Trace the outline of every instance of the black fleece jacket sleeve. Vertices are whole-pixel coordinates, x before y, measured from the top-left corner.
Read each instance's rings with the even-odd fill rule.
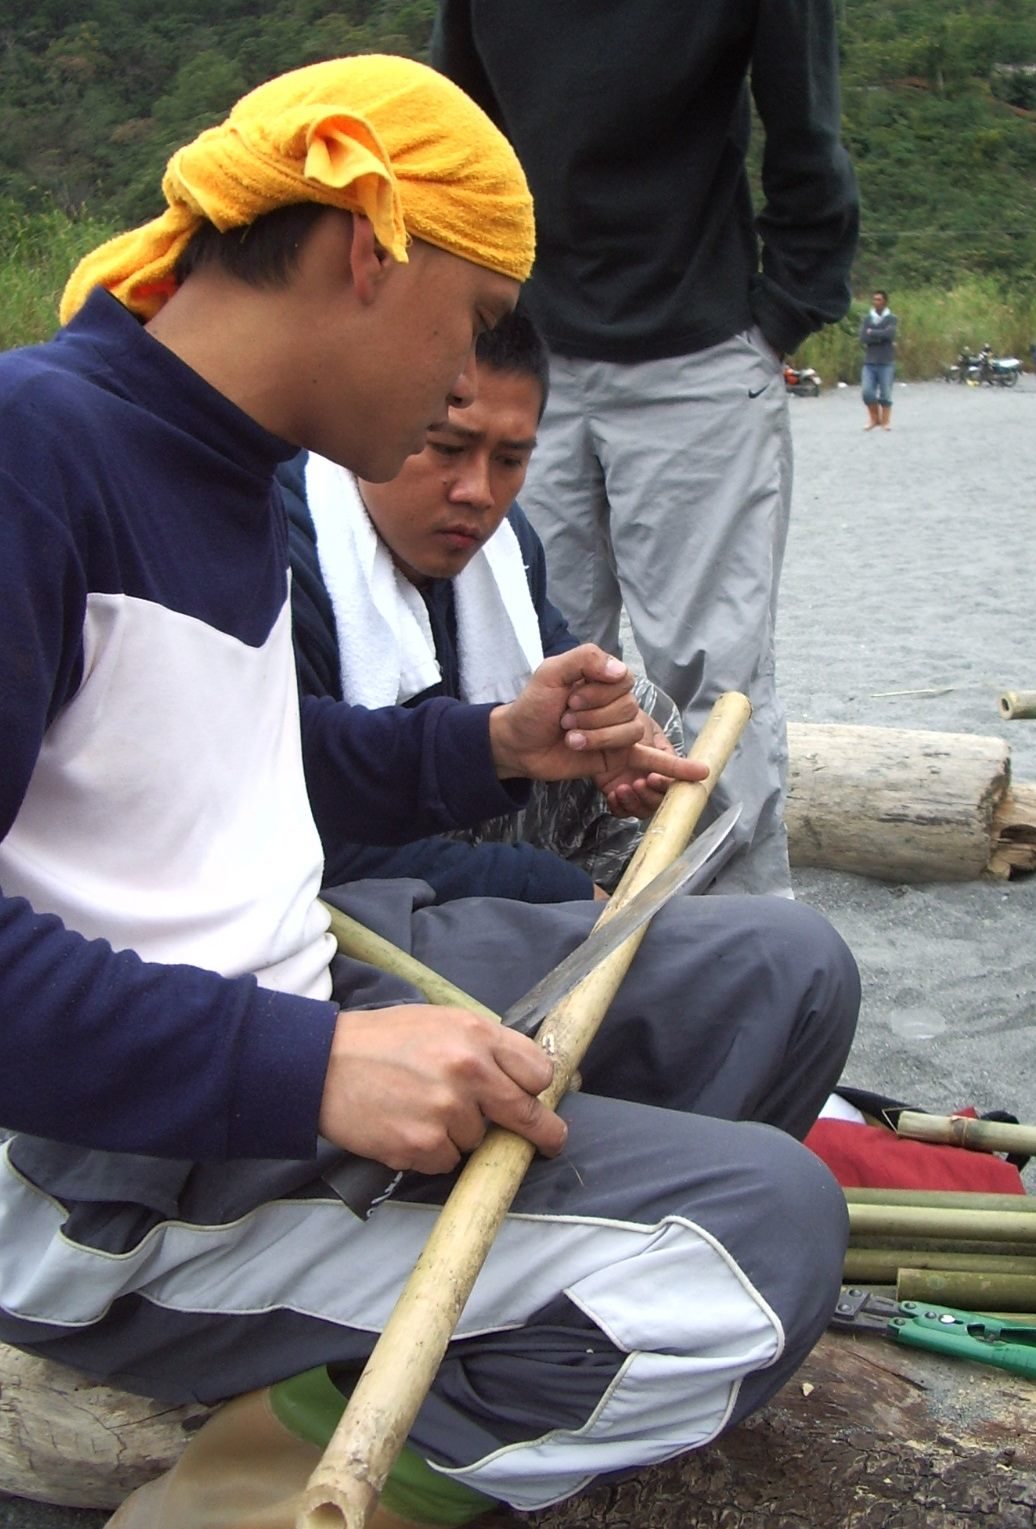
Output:
[[[851,295],[849,277],[858,237],[858,198],[854,173],[839,134],[841,116],[837,41],[831,0],[760,0],[752,59],[750,87],[765,131],[762,183],[765,202],[755,221],[761,242],[761,268],[751,282],[750,301],[755,319],[770,342],[781,354],[793,352],[810,333],[839,319],[848,309]]]

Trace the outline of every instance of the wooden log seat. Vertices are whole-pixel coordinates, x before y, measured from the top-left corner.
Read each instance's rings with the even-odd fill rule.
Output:
[[[501,1514],[499,1523],[540,1529],[891,1529],[1032,1529],[1036,1514],[1036,1383],[1001,1371],[909,1350],[876,1336],[826,1335],[794,1378],[761,1413],[710,1446],[533,1514]],[[108,1509],[114,1507],[132,1488],[170,1466],[206,1409],[167,1409],[90,1381],[60,1366],[0,1347],[0,1489],[32,1500]]]
[[[786,818],[791,864],[841,870],[892,882],[960,881],[990,875],[1001,879],[1036,870],[1036,786],[1012,783],[1009,746],[997,738],[965,734],[860,726],[788,723],[789,769]]]

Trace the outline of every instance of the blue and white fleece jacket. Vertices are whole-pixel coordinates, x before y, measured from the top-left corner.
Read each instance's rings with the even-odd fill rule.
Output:
[[[266,432],[155,340],[109,295],[98,291],[71,325],[46,344],[0,356],[0,937],[0,1004],[6,1052],[0,1075],[0,1126],[82,1146],[207,1161],[244,1157],[308,1158],[315,1152],[318,1108],[335,1013],[327,967],[335,946],[319,904],[323,835],[393,844],[514,809],[525,787],[502,787],[492,770],[486,708],[436,700],[417,710],[366,711],[327,701],[304,701],[300,718],[291,641],[286,530],[271,476],[296,448]]]
[[[317,900],[323,835],[399,840],[504,811],[512,799],[494,778],[485,712],[442,698],[410,711],[361,712],[330,700],[297,703],[288,614],[285,525],[270,480],[289,449],[231,407],[102,294],[50,345],[0,358],[0,985],[0,1124],[20,1133],[0,1148],[0,1339],[166,1402],[217,1401],[318,1364],[361,1365],[429,1235],[449,1179],[409,1175],[367,1220],[350,1212],[337,1193],[342,1154],[317,1141],[318,1105],[334,1015],[327,969],[331,942]],[[845,1199],[818,1160],[781,1132],[741,1121],[750,1116],[793,1128],[831,1089],[848,1047],[858,992],[849,956],[812,911],[779,899],[682,898],[662,912],[586,1063],[586,1090],[565,1101],[574,1152],[533,1162],[465,1309],[452,1345],[410,1437],[436,1467],[490,1497],[535,1510],[582,1488],[595,1474],[650,1464],[708,1440],[770,1395],[819,1334],[835,1301],[845,1247]],[[592,900],[543,907],[478,897],[414,912],[405,881],[357,884],[352,908],[499,1011],[584,937],[596,916]],[[355,1006],[398,1000],[400,983],[357,962],[336,962],[334,992]]]

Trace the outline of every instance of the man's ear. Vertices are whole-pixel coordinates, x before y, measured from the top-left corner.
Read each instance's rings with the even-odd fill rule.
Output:
[[[370,221],[361,215],[354,213],[352,217],[352,236],[350,250],[350,272],[354,289],[361,303],[368,305],[374,301],[394,262],[377,240]]]

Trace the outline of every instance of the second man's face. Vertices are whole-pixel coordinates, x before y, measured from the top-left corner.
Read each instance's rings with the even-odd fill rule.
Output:
[[[417,586],[431,579],[456,577],[495,531],[521,489],[535,441],[541,402],[540,384],[531,376],[498,371],[482,364],[476,370],[476,398],[466,409],[450,409],[446,420],[430,428],[424,449],[407,459],[401,472],[389,483],[360,482],[360,490],[369,515],[400,571]]]

